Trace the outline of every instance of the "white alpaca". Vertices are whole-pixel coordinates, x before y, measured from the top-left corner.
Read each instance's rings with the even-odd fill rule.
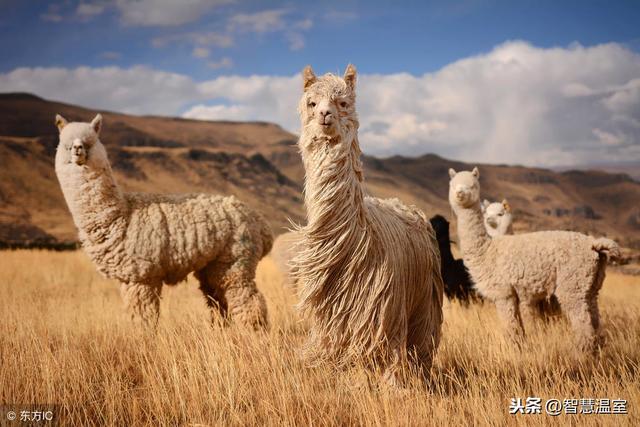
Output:
[[[593,353],[599,343],[599,316],[597,298],[605,276],[607,258],[619,256],[618,244],[608,239],[597,239],[577,232],[557,231],[548,231],[502,236],[490,238],[484,226],[480,203],[479,171],[476,167],[472,172],[465,171],[457,173],[450,168],[449,201],[457,217],[459,239],[464,261],[481,295],[494,302],[510,337],[516,340],[525,333],[520,316],[532,317],[535,304],[553,294],[558,298],[562,310],[570,321],[580,349]]]
[[[423,213],[415,207],[408,207],[396,199],[383,200],[366,196],[364,191],[360,149],[357,137],[358,123],[355,106],[355,69],[350,65],[343,78],[329,74],[317,78],[309,66],[304,71],[304,93],[299,105],[302,123],[302,132],[298,143],[306,173],[304,193],[308,224],[300,229],[301,241],[292,265],[299,286],[300,308],[311,319],[311,332],[305,349],[312,360],[327,359],[340,363],[355,359],[372,361],[383,369],[385,379],[394,384],[403,382],[409,361],[422,375],[428,371],[440,339],[443,289],[438,248],[433,229]]]
[[[264,218],[235,198],[197,194],[175,195],[159,195],[135,193],[122,193],[115,181],[106,152],[99,138],[102,122],[102,116],[98,115],[91,123],[69,123],[59,115],[55,119],[60,132],[60,141],[56,152],[55,168],[65,199],[78,229],[83,247],[103,275],[121,281],[121,294],[133,317],[150,326],[155,326],[158,318],[160,293],[163,284],[175,284],[184,280],[190,272],[194,272],[210,307],[240,323],[254,328],[266,326],[267,322],[265,301],[257,289],[254,280],[257,263],[272,247],[272,234]]]
[[[507,234],[513,234],[512,223],[512,217],[511,208],[507,200],[505,199],[501,202],[494,202],[492,203],[485,199],[481,206],[484,219],[484,225],[490,237],[501,236]]]

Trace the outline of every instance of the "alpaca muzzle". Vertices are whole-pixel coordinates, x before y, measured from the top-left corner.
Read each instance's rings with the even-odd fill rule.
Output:
[[[78,165],[83,165],[86,161],[86,149],[85,149],[83,144],[79,143],[74,143],[71,150],[71,160]]]

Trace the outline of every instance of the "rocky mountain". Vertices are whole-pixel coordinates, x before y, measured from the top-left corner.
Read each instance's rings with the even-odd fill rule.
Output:
[[[276,233],[282,232],[291,220],[298,222],[305,220],[301,192],[304,173],[295,144],[297,137],[274,124],[258,122],[209,122],[166,117],[136,116],[103,111],[104,125],[101,139],[107,149],[119,184],[127,191],[164,192],[206,192],[236,195],[267,215]],[[97,113],[81,107],[49,101],[27,94],[0,94],[0,242],[7,244],[43,243],[49,245],[76,241],[76,233],[54,173],[54,156],[58,138],[54,118],[57,112],[72,121],[88,121]],[[516,166],[480,164],[483,197],[493,200],[507,198],[515,210],[514,231],[549,229],[571,229],[614,238],[626,246],[640,248],[640,184],[627,174],[577,170],[558,172],[547,169]],[[396,156],[385,159],[365,156],[365,178],[369,193],[382,197],[396,197],[420,207],[430,216],[436,213],[451,217],[447,200],[448,168],[471,169],[471,165],[430,154],[414,158]]]

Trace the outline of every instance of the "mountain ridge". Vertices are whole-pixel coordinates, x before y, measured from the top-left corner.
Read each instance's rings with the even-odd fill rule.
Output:
[[[304,210],[301,191],[304,173],[296,144],[297,137],[276,124],[261,122],[206,121],[158,116],[139,116],[107,111],[99,111],[47,100],[27,93],[0,94],[0,157],[4,166],[0,171],[0,242],[20,244],[36,241],[73,242],[77,236],[56,179],[53,164],[58,137],[53,121],[57,112],[71,121],[89,121],[98,111],[104,115],[104,128],[101,138],[109,154],[118,183],[127,191],[162,192],[204,192],[236,195],[266,215],[276,233],[283,232],[291,221],[304,222]],[[627,174],[577,170],[556,172],[550,168],[480,164],[483,197],[495,200],[509,199],[515,211],[515,232],[548,229],[568,229],[612,237],[627,246],[640,248],[640,184]],[[439,212],[452,219],[447,199],[448,187],[448,168],[469,169],[474,165],[429,153],[416,157],[392,156],[385,159],[364,155],[366,189],[370,194],[381,197],[397,197],[424,210],[429,217]]]

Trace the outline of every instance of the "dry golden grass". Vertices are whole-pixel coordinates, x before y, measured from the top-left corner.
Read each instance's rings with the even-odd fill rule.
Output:
[[[305,368],[294,352],[304,335],[304,325],[296,319],[293,297],[280,287],[279,278],[269,258],[263,261],[258,272],[258,284],[268,300],[272,327],[268,334],[253,334],[234,328],[211,327],[205,305],[194,281],[171,288],[165,287],[159,331],[154,338],[137,333],[123,313],[116,284],[100,277],[83,253],[0,252],[0,404],[56,403],[63,406],[67,424],[128,425],[453,425],[565,425],[640,425],[640,387],[638,375],[640,356],[640,279],[609,273],[601,297],[601,312],[609,343],[595,362],[581,361],[573,355],[569,331],[564,320],[534,327],[522,351],[513,350],[502,340],[493,307],[487,304],[466,309],[446,302],[443,338],[433,371],[432,386],[402,392],[366,386],[365,372],[356,368],[340,374],[326,368]],[[629,415],[508,415],[510,398],[531,396],[545,398],[627,398]]]

